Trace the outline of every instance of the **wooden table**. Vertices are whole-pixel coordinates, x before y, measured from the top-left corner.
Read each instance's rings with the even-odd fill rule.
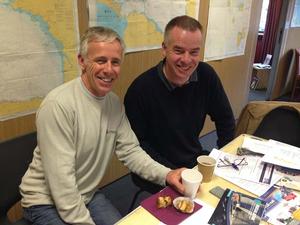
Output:
[[[207,183],[201,183],[201,191],[197,194],[197,198],[215,208],[220,200],[209,192],[210,189],[218,185],[224,189],[228,188],[251,196],[255,196],[253,194],[219,177],[214,175],[211,181]],[[160,223],[160,221],[150,214],[148,211],[141,207],[139,207],[129,214],[117,223],[119,225],[133,225],[137,224],[150,225],[156,225]],[[236,154],[237,149],[241,146],[246,135],[244,133],[229,143],[220,150],[231,153]],[[269,224],[264,222],[260,224]],[[140,223],[137,221],[141,221]]]

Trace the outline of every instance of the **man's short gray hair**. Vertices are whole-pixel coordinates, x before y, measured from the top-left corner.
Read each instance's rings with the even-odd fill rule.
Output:
[[[125,52],[125,44],[121,37],[119,36],[117,32],[109,28],[100,26],[94,26],[96,27],[91,27],[87,29],[87,30],[82,37],[80,43],[80,45],[79,54],[86,58],[87,54],[88,43],[93,41],[102,42],[112,42],[116,40],[120,43],[122,50],[122,57],[124,56]]]

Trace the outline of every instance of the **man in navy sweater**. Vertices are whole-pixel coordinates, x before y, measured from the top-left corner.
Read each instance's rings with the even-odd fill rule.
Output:
[[[159,64],[151,68],[136,78],[127,91],[125,98],[125,106],[127,115],[132,127],[138,138],[143,149],[155,160],[171,168],[186,167],[190,168],[195,166],[197,162],[196,158],[200,155],[209,153],[203,150],[198,138],[204,124],[206,116],[210,116],[211,120],[215,123],[218,137],[217,144],[219,149],[232,140],[234,136],[235,122],[232,110],[220,80],[213,68],[206,63],[199,61],[200,48],[202,40],[202,25],[196,20],[188,16],[179,16],[172,19],[166,26],[162,46],[162,50],[164,58]],[[159,190],[155,189],[152,192]]]

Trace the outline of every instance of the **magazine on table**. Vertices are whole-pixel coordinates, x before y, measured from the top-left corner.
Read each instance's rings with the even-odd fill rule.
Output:
[[[225,225],[258,225],[264,215],[265,203],[263,200],[238,192],[228,189],[226,189],[219,202],[217,206],[208,223],[218,225],[220,224]]]
[[[275,185],[264,194],[260,198],[266,202],[265,212],[263,218],[266,221],[274,225],[300,225],[300,196],[299,192],[295,191],[284,186],[279,186]]]

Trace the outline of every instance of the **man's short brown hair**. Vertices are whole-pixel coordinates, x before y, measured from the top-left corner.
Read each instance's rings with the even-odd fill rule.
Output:
[[[190,31],[194,32],[192,31],[200,30],[201,33],[202,31],[202,26],[199,21],[189,16],[185,15],[181,16],[179,16],[175,17],[169,21],[165,28],[164,37],[164,42],[166,42],[168,40],[170,31],[175,27],[178,27],[184,30]]]

